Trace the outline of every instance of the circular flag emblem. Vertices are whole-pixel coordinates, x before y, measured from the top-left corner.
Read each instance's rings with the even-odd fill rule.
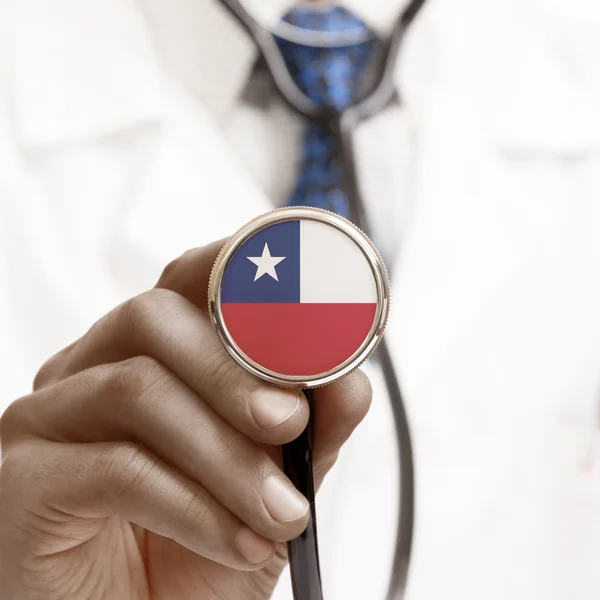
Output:
[[[389,282],[383,261],[371,241],[350,222],[330,212],[318,209],[293,207],[272,211],[250,222],[229,239],[216,260],[209,283],[209,309],[212,321],[228,351],[236,361],[258,377],[279,385],[305,388],[326,384],[350,372],[368,357],[381,339],[389,311]]]

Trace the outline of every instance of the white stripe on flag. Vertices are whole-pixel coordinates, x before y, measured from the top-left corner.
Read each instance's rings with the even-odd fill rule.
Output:
[[[351,238],[334,227],[316,221],[300,220],[300,303],[375,303],[377,299],[376,285],[370,265],[362,251]]]

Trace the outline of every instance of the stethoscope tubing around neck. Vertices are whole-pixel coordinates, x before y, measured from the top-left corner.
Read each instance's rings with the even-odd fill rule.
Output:
[[[396,20],[386,43],[383,63],[380,68],[377,80],[369,93],[357,103],[345,109],[341,112],[331,108],[318,105],[305,95],[295,83],[286,66],[272,31],[264,26],[252,15],[248,12],[240,0],[220,0],[252,37],[267,67],[277,91],[288,105],[296,112],[310,121],[323,123],[336,122],[343,118],[358,122],[376,114],[385,108],[396,97],[395,74],[400,48],[408,28],[427,0],[412,0]]]

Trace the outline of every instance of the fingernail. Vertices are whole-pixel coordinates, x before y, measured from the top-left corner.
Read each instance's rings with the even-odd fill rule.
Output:
[[[242,555],[250,564],[258,564],[263,562],[269,558],[273,550],[273,543],[260,536],[248,527],[243,526],[239,531],[235,539],[235,544]]]
[[[260,427],[264,429],[269,429],[282,424],[294,415],[298,410],[300,406],[300,397],[297,395],[274,389],[266,389],[255,395],[251,404],[251,409],[253,417]]]
[[[274,520],[280,522],[287,522],[299,519],[305,515],[309,508],[309,503],[305,497],[289,483],[276,476],[270,476],[263,482],[263,501],[269,513]]]

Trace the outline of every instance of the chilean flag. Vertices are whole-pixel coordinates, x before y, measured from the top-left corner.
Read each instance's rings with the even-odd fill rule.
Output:
[[[266,369],[288,376],[312,376],[324,373],[343,363],[359,349],[369,334],[377,312],[377,287],[370,264],[358,245],[342,231],[324,222],[306,219],[280,222],[261,229],[244,242],[231,257],[223,274],[221,292],[221,307],[224,323],[234,341],[246,356]]]

